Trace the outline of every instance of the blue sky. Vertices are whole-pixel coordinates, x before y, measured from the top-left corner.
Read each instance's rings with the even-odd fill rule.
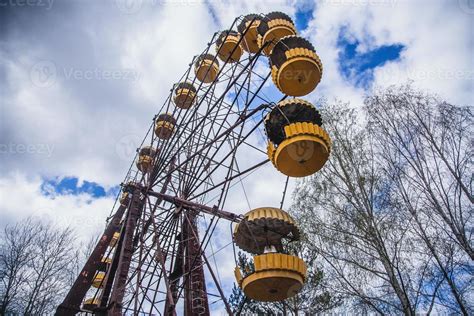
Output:
[[[341,73],[344,78],[352,82],[355,86],[369,89],[374,80],[373,71],[374,68],[383,66],[386,63],[391,61],[395,62],[400,59],[400,55],[405,46],[402,44],[381,45],[367,51],[360,52],[358,49],[360,45],[360,41],[355,38],[349,38],[347,35],[348,29],[343,27],[340,31],[338,41],[338,46],[340,50],[338,56],[339,68]]]
[[[78,177],[67,177],[61,178],[57,177],[53,179],[44,179],[41,186],[41,190],[42,194],[51,198],[54,198],[58,195],[74,195],[87,194],[94,198],[100,198],[104,197],[109,196],[115,197],[118,193],[120,189],[120,186],[115,186],[111,188],[107,189],[95,182],[83,181],[80,183]]]
[[[314,9],[314,6],[305,6],[298,9],[295,14],[295,23],[297,28],[300,32],[304,30],[308,27],[308,24],[312,18],[313,13]]]

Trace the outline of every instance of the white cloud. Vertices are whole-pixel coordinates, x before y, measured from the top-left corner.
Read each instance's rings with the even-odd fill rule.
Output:
[[[341,28],[345,27],[349,33],[360,42],[358,50],[363,52],[382,45],[403,44],[405,48],[399,60],[388,63],[375,69],[374,85],[383,86],[394,84],[402,84],[411,78],[416,86],[438,94],[451,102],[467,104],[473,101],[473,63],[472,16],[455,1],[418,1],[396,0],[359,1],[355,0],[328,0],[316,2],[317,10],[304,35],[310,38],[321,57],[324,67],[323,79],[316,93],[331,97],[335,97],[359,104],[366,91],[355,88],[352,83],[345,80],[338,71],[338,54],[337,39]]]
[[[25,219],[31,217],[50,222],[58,227],[71,227],[75,232],[78,238],[78,244],[82,242],[86,243],[91,237],[96,236],[102,232],[105,226],[105,220],[111,210],[114,199],[110,197],[96,198],[92,198],[89,194],[71,195],[55,195],[54,198],[45,196],[41,191],[42,180],[39,176],[31,177],[26,177],[23,173],[15,172],[8,176],[0,178],[0,198],[2,225],[11,224],[18,220]],[[50,192],[54,191],[49,188]]]

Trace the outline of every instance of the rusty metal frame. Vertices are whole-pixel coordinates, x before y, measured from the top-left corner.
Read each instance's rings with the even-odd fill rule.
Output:
[[[268,108],[270,104],[262,104],[254,108],[249,108],[256,99],[264,100],[259,93],[270,75],[262,76],[252,71],[265,45],[256,54],[252,54],[244,63],[239,62],[226,69],[228,59],[220,69],[215,81],[206,87],[200,82],[197,91],[204,91],[194,109],[184,113],[183,120],[188,119],[188,125],[174,133],[166,145],[153,135],[154,123],[150,126],[142,146],[151,132],[151,145],[158,143],[164,147],[154,159],[154,169],[148,174],[140,174],[131,166],[123,183],[134,180],[141,184],[134,187],[132,197],[127,208],[121,205],[111,218],[102,237],[64,301],[58,308],[56,315],[70,315],[81,311],[80,304],[91,285],[95,271],[107,248],[114,232],[121,230],[121,235],[111,264],[106,275],[104,287],[100,295],[101,303],[94,313],[98,314],[117,315],[130,312],[137,313],[148,307],[150,315],[157,308],[153,306],[163,281],[166,293],[164,302],[164,315],[176,315],[176,304],[184,291],[185,315],[210,315],[204,272],[205,265],[208,269],[224,304],[228,313],[232,312],[213,270],[205,254],[206,247],[220,218],[237,224],[243,216],[221,209],[225,202],[231,181],[253,171],[267,163],[268,159],[240,172],[236,159],[237,148],[243,143],[257,149],[245,140],[262,124],[262,119],[244,136],[244,124],[257,114]],[[201,240],[196,222],[199,214],[207,214],[213,217]],[[197,201],[218,187],[221,191],[218,201],[212,207]],[[216,184],[209,180],[216,170],[227,168],[224,180]],[[198,149],[181,162],[176,155],[185,148]],[[227,84],[220,96],[216,96],[216,83],[219,77]],[[161,110],[168,112],[172,106],[172,89]],[[233,148],[224,157],[217,158],[217,154],[225,144]],[[257,76],[261,81],[256,90],[251,89],[251,75]],[[154,297],[138,299],[139,292],[152,290]],[[232,102],[225,101],[224,97],[232,88],[236,91]],[[229,115],[236,115],[233,107],[237,107],[239,116],[233,124],[228,122]],[[125,302],[128,287],[136,299]],[[216,126],[212,134],[205,134],[203,127]],[[200,105],[208,105],[208,110],[203,114],[197,113]],[[155,251],[155,262],[145,261],[152,251]],[[188,80],[193,63],[180,80]],[[240,109],[238,97],[245,94],[243,109]],[[195,293],[199,293],[200,306],[198,311]],[[203,53],[208,53],[215,35]],[[166,194],[169,186],[173,191],[174,195]],[[175,107],[171,112],[175,114],[181,111]],[[154,187],[161,186],[161,190],[153,191]],[[214,164],[213,168],[206,168],[207,164]],[[238,22],[238,17],[230,28]],[[120,222],[125,214],[125,221]]]

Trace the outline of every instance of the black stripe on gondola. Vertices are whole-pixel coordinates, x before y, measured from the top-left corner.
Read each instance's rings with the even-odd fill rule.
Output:
[[[169,122],[173,124],[176,124],[176,120],[172,115],[165,113],[159,115],[157,121],[162,121]]]
[[[213,60],[219,67],[219,64],[218,60],[214,58],[214,55],[210,54],[204,54],[199,56],[198,56],[196,60],[195,65],[196,67],[200,67],[202,61],[204,60],[208,60],[212,62]]]
[[[258,27],[257,28],[257,32],[260,36],[264,36],[265,34],[269,29],[267,22],[267,21],[262,19],[262,20]]]
[[[176,93],[181,89],[188,89],[195,93],[196,93],[197,90],[196,89],[191,83],[187,82],[180,82],[182,83],[177,84],[175,89],[175,93]]]
[[[310,50],[315,51],[314,46],[307,40],[305,38],[293,35],[291,35],[283,38],[279,41],[277,43],[274,47],[270,56],[269,61],[271,66],[275,65],[278,69],[287,59],[285,53],[289,50],[295,48],[305,48]]]
[[[266,15],[265,18],[268,21],[277,19],[281,19],[286,20],[294,24],[292,19],[286,14],[282,12],[274,11],[276,12],[271,12]]]
[[[268,137],[274,144],[279,145],[285,138],[284,127],[290,124],[298,122],[307,122],[316,124],[320,126],[322,125],[322,119],[318,110],[313,107],[308,106],[308,104],[297,102],[289,104],[280,107],[278,105],[272,109],[265,121],[265,130]]]
[[[221,46],[223,42],[227,36],[239,36],[239,33],[235,31],[231,30],[224,30],[226,31],[222,31],[216,41],[216,43],[217,47]]]
[[[289,21],[290,23],[294,25],[294,23],[292,19],[287,15],[281,12],[269,12],[262,20],[262,21],[257,29],[258,34],[262,36],[266,35],[265,34],[269,29],[268,22],[272,20],[281,19]]]
[[[246,28],[246,23],[252,21],[260,21],[262,20],[261,16],[260,16],[256,14],[249,14],[245,16],[244,17],[243,19],[237,27],[238,31],[242,34],[245,32]]]
[[[151,156],[151,157],[155,156],[158,152],[157,150],[149,146],[145,146],[147,147],[142,147],[139,152],[140,157],[141,156],[145,155],[146,156]]]

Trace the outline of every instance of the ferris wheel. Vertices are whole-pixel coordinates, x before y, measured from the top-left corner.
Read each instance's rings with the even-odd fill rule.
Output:
[[[211,242],[218,222],[229,221],[229,231],[236,246],[253,255],[253,269],[242,271],[237,267],[235,271],[236,281],[247,297],[260,301],[279,301],[295,295],[303,286],[306,275],[306,264],[296,254],[286,253],[283,244],[299,239],[299,229],[289,214],[282,210],[282,203],[254,209],[242,215],[229,211],[226,202],[236,186],[247,176],[258,174],[263,165],[272,164],[275,170],[289,177],[304,177],[313,174],[323,167],[329,156],[331,141],[322,124],[321,116],[311,103],[300,98],[314,90],[322,77],[322,64],[311,43],[299,36],[291,18],[280,11],[264,15],[252,14],[236,18],[228,30],[217,32],[204,50],[193,59],[188,69],[173,87],[153,121],[122,184],[122,190],[107,221],[105,230],[56,314],[67,315],[82,313],[117,315],[177,315],[179,308],[186,315],[210,315],[210,299],[222,301],[228,314],[232,313],[215,271],[205,252]],[[262,90],[272,82],[282,94],[281,99],[271,100]],[[212,284],[215,293],[209,293],[208,284]]]

